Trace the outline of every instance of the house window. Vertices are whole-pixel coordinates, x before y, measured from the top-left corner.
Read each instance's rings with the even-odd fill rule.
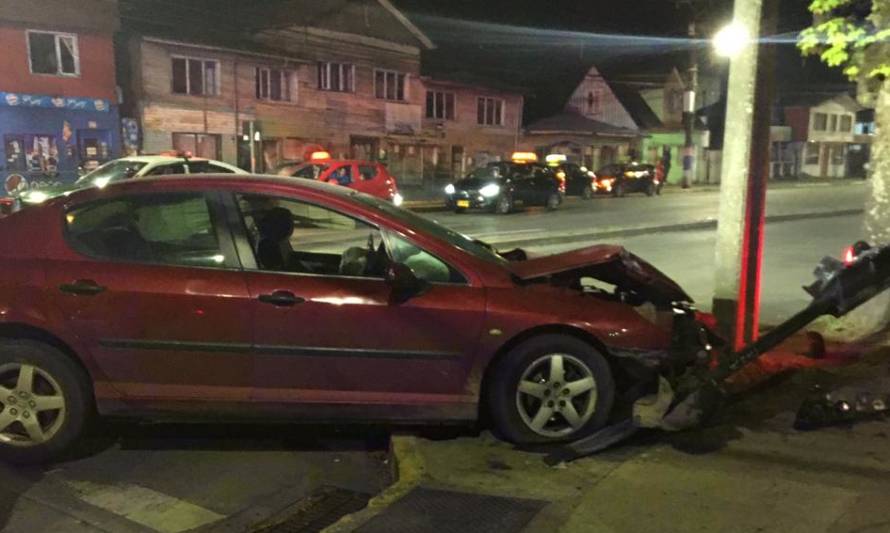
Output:
[[[840,121],[840,130],[843,132],[850,132],[852,129],[852,117],[849,115],[842,115]]]
[[[827,114],[823,113],[815,113],[814,118],[813,129],[816,131],[825,131],[827,127]]]
[[[46,74],[62,76],[79,76],[79,55],[77,37],[71,34],[54,33],[28,30],[27,34],[30,69],[31,73],[38,74]]]
[[[808,143],[806,146],[805,164],[810,165],[815,165],[819,164],[820,143]]]
[[[395,71],[381,70],[375,70],[375,94],[376,98],[396,101],[404,101],[406,98],[406,75]]]
[[[291,101],[291,81],[292,73],[286,70],[258,67],[255,70],[255,94],[257,99],[262,99],[276,101]]]
[[[215,60],[209,60],[181,57],[172,57],[172,92],[178,94],[213,96],[219,95],[219,62]]]
[[[594,114],[592,115],[600,114],[602,110],[602,93],[600,87],[596,87],[588,93],[587,98],[587,110],[588,114]]]
[[[495,98],[481,97],[477,101],[477,123],[481,125],[499,126],[503,126],[503,100]]]
[[[455,94],[451,92],[427,91],[426,96],[426,117],[431,119],[450,120],[455,120]]]
[[[833,132],[837,131],[838,123],[838,115],[834,114],[833,113],[830,117],[830,123],[829,130]]]
[[[318,88],[321,90],[343,92],[352,92],[355,90],[354,83],[354,65],[345,63],[322,62],[318,64]]]
[[[172,145],[174,150],[178,151],[191,153],[193,157],[198,157],[210,159],[220,159],[220,146],[221,142],[220,135],[199,133],[172,133]]]

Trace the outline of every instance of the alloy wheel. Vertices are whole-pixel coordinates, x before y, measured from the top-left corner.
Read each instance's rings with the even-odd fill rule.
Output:
[[[543,356],[530,364],[520,378],[516,393],[516,405],[521,418],[527,427],[539,435],[552,438],[566,437],[580,430],[590,419],[596,410],[597,396],[597,385],[590,368],[578,358],[568,354],[555,353]]]
[[[512,203],[510,199],[506,194],[502,194],[498,199],[496,205],[496,212],[500,214],[506,214],[510,212],[512,208]]]
[[[61,387],[56,379],[44,370],[32,364],[20,363],[10,363],[0,366],[0,435],[0,443],[20,447],[29,447],[42,444],[52,439],[64,423],[66,415],[66,404]]]

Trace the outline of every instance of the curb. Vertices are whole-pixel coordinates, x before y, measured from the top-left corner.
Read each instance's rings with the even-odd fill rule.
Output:
[[[544,237],[528,238],[498,241],[489,241],[490,244],[500,247],[511,247],[560,244],[565,244],[618,237],[628,237],[658,233],[665,233],[712,229],[717,229],[717,220],[712,218],[702,220],[668,225],[633,227],[587,233],[560,235],[553,235]],[[776,223],[857,215],[864,213],[864,209],[849,209],[834,211],[790,214],[769,216],[765,218],[765,223]]]
[[[418,449],[417,438],[413,436],[393,435],[390,442],[390,455],[396,481],[371,499],[366,507],[360,511],[343,516],[335,523],[324,529],[321,533],[346,533],[354,531],[382,512],[392,504],[420,484],[424,476],[425,466],[423,459]]]

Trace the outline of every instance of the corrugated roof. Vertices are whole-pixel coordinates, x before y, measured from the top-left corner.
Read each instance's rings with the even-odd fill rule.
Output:
[[[563,112],[537,120],[528,125],[526,129],[529,133],[537,134],[554,133],[569,133],[589,135],[606,136],[634,137],[640,135],[639,131],[620,127],[588,118],[573,112]]]

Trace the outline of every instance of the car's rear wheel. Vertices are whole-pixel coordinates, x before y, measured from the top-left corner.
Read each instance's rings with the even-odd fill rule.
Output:
[[[92,411],[91,387],[85,372],[63,353],[49,345],[29,340],[2,340],[0,344],[0,459],[16,463],[36,463],[49,461],[64,452],[81,434]]]
[[[594,347],[580,339],[564,335],[550,334],[532,338],[513,348],[493,371],[487,399],[493,423],[500,436],[516,444],[543,444],[570,441],[589,435],[604,425],[608,419],[614,399],[614,381],[607,361]]]
[[[555,210],[559,207],[562,202],[562,196],[557,192],[553,192],[548,195],[547,200],[545,205],[546,209],[550,211]]]
[[[657,192],[657,187],[654,182],[651,181],[647,184],[645,192],[647,196],[654,196]]]
[[[504,193],[499,196],[494,206],[494,212],[497,214],[509,214],[513,209],[513,203],[512,199],[508,194]]]

